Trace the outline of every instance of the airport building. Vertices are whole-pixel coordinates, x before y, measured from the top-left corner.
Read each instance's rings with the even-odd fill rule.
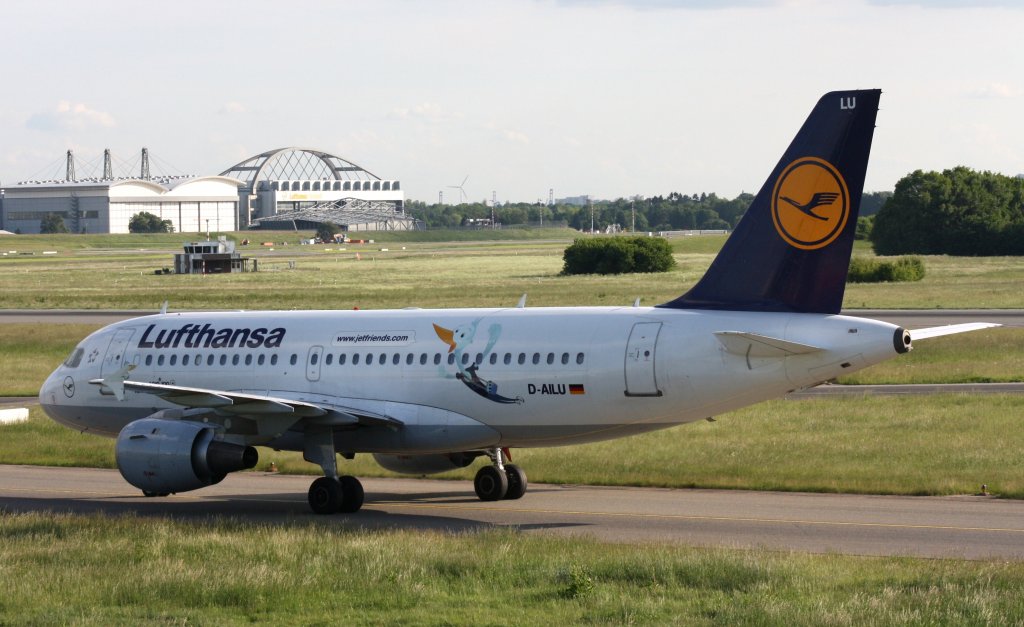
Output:
[[[251,157],[215,176],[149,177],[147,153],[139,178],[115,178],[110,176],[109,153],[105,155],[104,177],[76,180],[70,150],[65,180],[25,181],[5,188],[0,197],[0,229],[28,234],[40,232],[41,221],[51,213],[61,216],[70,232],[128,233],[131,217],[143,211],[171,221],[176,232],[190,233],[235,231],[249,228],[308,229],[329,221],[349,230],[410,230],[424,227],[404,213],[404,193],[398,180],[382,178],[338,156],[312,149],[283,148]]]

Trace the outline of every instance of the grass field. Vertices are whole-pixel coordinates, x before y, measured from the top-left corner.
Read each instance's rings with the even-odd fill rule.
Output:
[[[19,254],[0,257],[0,308],[101,308],[156,309],[167,299],[173,309],[247,308],[256,309],[366,308],[512,306],[524,292],[533,306],[629,304],[639,297],[644,304],[656,304],[676,297],[700,278],[725,240],[723,236],[678,237],[671,240],[679,266],[671,272],[652,275],[561,277],[562,251],[578,233],[565,229],[487,231],[487,237],[504,237],[500,240],[482,241],[480,232],[369,233],[378,243],[341,246],[298,246],[302,233],[231,234],[236,239],[248,236],[254,241],[290,242],[270,250],[260,246],[245,247],[242,253],[257,257],[262,270],[258,273],[211,276],[153,275],[156,269],[172,266],[172,256],[189,237],[183,234],[139,236],[10,236],[0,239],[0,251],[17,250]],[[912,284],[855,284],[847,288],[846,308],[1024,308],[1020,286],[1024,278],[1024,263],[1015,257],[961,258],[925,257],[926,279]],[[871,255],[869,246],[858,241],[855,254]]]
[[[157,519],[50,514],[0,514],[0,624],[432,624],[510,625],[515,624],[859,625],[864,624],[1014,624],[1024,620],[1024,601],[1019,593],[1024,564],[895,558],[870,558],[701,549],[662,544],[612,545],[589,540],[523,534],[513,529],[457,534],[404,531],[367,531],[343,522],[295,521],[280,525],[224,520],[185,522]]]

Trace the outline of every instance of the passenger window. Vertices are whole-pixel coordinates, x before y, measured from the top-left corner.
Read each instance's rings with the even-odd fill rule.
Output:
[[[270,364],[272,365],[276,365],[278,361],[278,357],[276,353],[271,355]]]
[[[580,365],[584,364],[584,354],[581,352],[577,354],[576,359],[576,363]]]
[[[353,356],[352,363],[354,365],[358,365],[360,360],[359,354],[355,353]]]
[[[420,361],[420,365],[425,365],[427,362],[427,354],[425,353],[421,353],[419,363]]]
[[[152,363],[152,355],[147,355],[145,360],[145,364],[146,366],[150,366]]]
[[[245,365],[248,366],[252,365],[252,354],[246,354],[245,359]]]
[[[497,354],[492,352],[490,355],[489,360],[489,364],[493,365],[497,363]]]
[[[221,354],[219,362],[221,366],[222,366],[226,365],[227,361],[227,357],[225,354]]]
[[[343,366],[346,362],[346,354],[343,353],[338,355],[338,364]]]
[[[538,365],[540,361],[540,354],[538,353],[534,353],[532,359],[533,366],[534,365]]]
[[[164,354],[163,356],[162,354],[158,356],[157,361],[157,365],[159,366],[163,366],[164,364]]]
[[[214,362],[214,356],[215,355],[211,354],[207,356],[207,364],[208,366],[212,366]]]
[[[319,361],[319,354],[314,352],[315,353],[312,353],[310,357],[310,361],[311,365],[316,365]]]
[[[463,352],[461,361],[463,365],[467,365],[469,361],[469,354]]]
[[[380,365],[384,365],[386,362],[387,358],[386,354],[382,353],[379,357],[378,362]]]
[[[372,363],[373,361],[373,355],[372,353],[368,353],[365,357],[365,363],[368,365]]]
[[[392,363],[394,365],[398,365],[400,362],[400,355],[397,353],[393,354]],[[411,359],[411,354],[410,357]]]
[[[511,363],[511,353],[506,352],[504,356],[503,361],[504,365],[510,365]]]
[[[412,353],[408,353],[406,357],[406,365],[412,365],[414,361],[414,356]]]
[[[441,361],[441,357],[440,353],[435,353],[434,357],[433,362],[435,365],[439,365]]]
[[[177,356],[175,355],[171,355],[169,362],[170,367],[171,366],[175,366],[177,361]]]
[[[232,357],[232,363],[233,367],[238,365],[240,360],[240,356],[238,354],[234,354]]]
[[[257,357],[257,365],[261,366],[264,365],[265,361],[265,355],[260,353]]]
[[[455,357],[453,353],[449,353],[447,361],[449,365],[453,365],[455,362]]]
[[[290,357],[290,365],[294,366],[295,365],[297,364],[297,355],[293,353]]]
[[[483,361],[483,356],[480,352],[476,354],[475,362],[477,365],[481,365]]]
[[[546,362],[548,365],[552,365],[554,363],[555,357],[554,353],[548,353]]]
[[[525,364],[526,358],[526,357],[525,353],[520,353],[518,357],[518,364],[521,365]]]
[[[325,360],[325,364],[328,366],[332,365],[333,359],[333,354],[328,353],[326,356]]]
[[[189,363],[190,358],[187,354],[183,356],[182,361],[182,365],[186,367]],[[197,365],[199,361],[197,357]],[[172,364],[173,366],[173,362],[172,360]]]
[[[565,352],[566,353],[563,353],[561,357],[561,361],[562,365],[567,365],[569,362],[569,353]]]

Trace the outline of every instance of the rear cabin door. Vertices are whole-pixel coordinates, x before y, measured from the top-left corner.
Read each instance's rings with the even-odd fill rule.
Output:
[[[661,396],[662,392],[658,388],[655,366],[655,356],[657,339],[662,323],[658,322],[643,322],[634,324],[628,341],[625,359],[625,372],[626,396]]]

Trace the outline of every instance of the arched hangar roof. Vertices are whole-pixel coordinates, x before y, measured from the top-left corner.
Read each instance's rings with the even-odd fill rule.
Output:
[[[287,147],[268,151],[248,158],[220,174],[242,181],[249,190],[255,189],[256,182],[266,180],[381,180],[378,176],[343,158],[317,149],[297,147]]]

